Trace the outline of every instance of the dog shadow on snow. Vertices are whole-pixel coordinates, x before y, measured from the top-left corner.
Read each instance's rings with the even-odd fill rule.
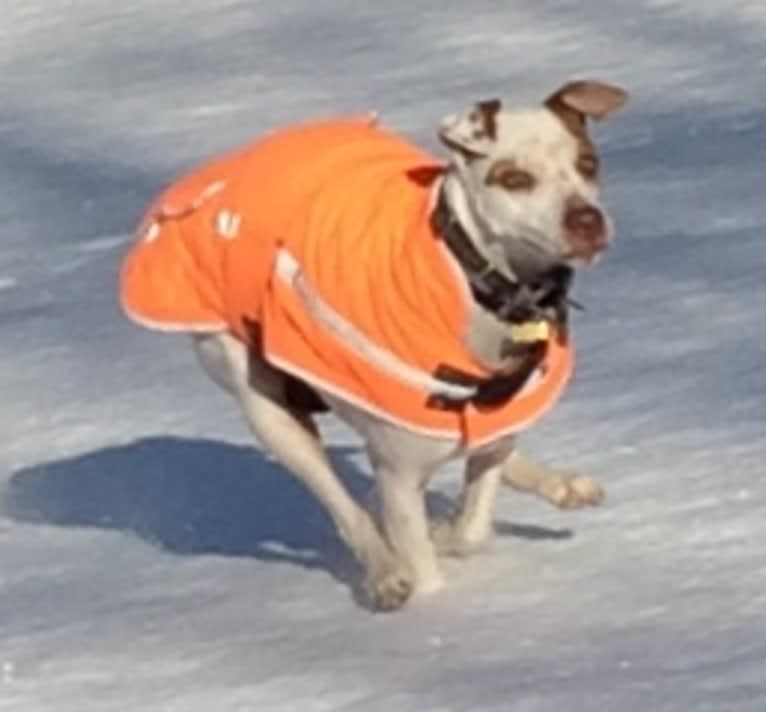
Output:
[[[18,522],[77,527],[95,527],[126,532],[162,549],[180,555],[214,555],[251,557],[263,561],[289,562],[310,569],[321,569],[349,585],[358,579],[358,569],[337,536],[327,515],[309,492],[282,468],[255,448],[209,440],[168,437],[153,437],[15,471],[1,501],[3,514]],[[330,456],[351,494],[366,506],[374,506],[372,479],[360,471],[350,458],[360,451],[353,447],[331,447]],[[571,537],[571,531],[499,522],[498,535],[529,539],[559,539]],[[446,495],[430,492],[427,507],[434,514],[446,514],[454,504]]]

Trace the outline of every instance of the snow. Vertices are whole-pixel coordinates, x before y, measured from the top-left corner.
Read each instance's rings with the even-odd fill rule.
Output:
[[[763,336],[766,203],[763,199],[766,8],[760,0],[651,0],[415,2],[155,0],[118,5],[87,0],[39,0],[5,6],[0,31],[0,328],[0,711],[31,712],[417,710],[761,712],[766,708],[766,564],[764,557],[766,349]],[[510,102],[535,101],[570,76],[588,74],[625,84],[634,96],[629,110],[596,130],[607,167],[607,197],[618,226],[619,242],[601,265],[578,281],[577,296],[589,309],[575,319],[580,355],[576,382],[559,409],[524,440],[529,452],[600,477],[609,495],[603,508],[571,515],[506,491],[499,504],[496,542],[477,558],[447,564],[448,589],[395,615],[374,615],[357,603],[347,584],[355,569],[314,501],[253,445],[232,403],[202,378],[183,338],[142,332],[121,316],[114,297],[117,266],[146,202],[167,179],[201,158],[289,119],[339,111],[379,111],[385,121],[430,146],[440,116],[475,99],[501,94]],[[339,467],[355,493],[366,500],[370,486],[356,436],[330,418],[322,422]],[[434,481],[433,505],[442,507],[459,485],[454,466]]]

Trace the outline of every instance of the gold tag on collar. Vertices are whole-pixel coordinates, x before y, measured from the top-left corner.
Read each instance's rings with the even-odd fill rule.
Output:
[[[518,324],[512,324],[510,327],[510,336],[515,343],[525,344],[549,340],[551,329],[549,322],[544,320],[537,321],[529,321]]]

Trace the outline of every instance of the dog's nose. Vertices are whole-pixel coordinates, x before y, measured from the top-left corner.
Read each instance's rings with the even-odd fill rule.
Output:
[[[580,207],[570,208],[566,213],[565,222],[566,227],[573,232],[582,233],[585,238],[594,239],[605,233],[604,226],[604,219],[601,211],[593,206],[582,206]]]
[[[603,212],[598,208],[592,205],[577,202],[569,205],[565,211],[564,220],[564,225],[566,232],[566,238],[572,249],[573,256],[580,257],[591,257],[604,248],[608,241],[606,222]]]

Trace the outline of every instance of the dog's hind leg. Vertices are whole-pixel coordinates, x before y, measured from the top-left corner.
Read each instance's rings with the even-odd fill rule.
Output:
[[[518,452],[514,452],[506,461],[502,469],[502,479],[505,484],[518,491],[535,494],[561,509],[572,509],[599,505],[605,497],[602,488],[591,478],[586,476],[556,471],[532,460]]]
[[[234,394],[254,435],[287,470],[300,479],[325,507],[342,539],[366,570],[368,592],[375,606],[384,609],[399,608],[410,595],[412,587],[411,576],[389,549],[368,512],[355,502],[335,473],[314,428],[306,426],[285,403],[282,375],[260,359],[251,357],[243,344],[227,333],[196,338],[195,344],[197,353],[205,368],[221,385]]]

